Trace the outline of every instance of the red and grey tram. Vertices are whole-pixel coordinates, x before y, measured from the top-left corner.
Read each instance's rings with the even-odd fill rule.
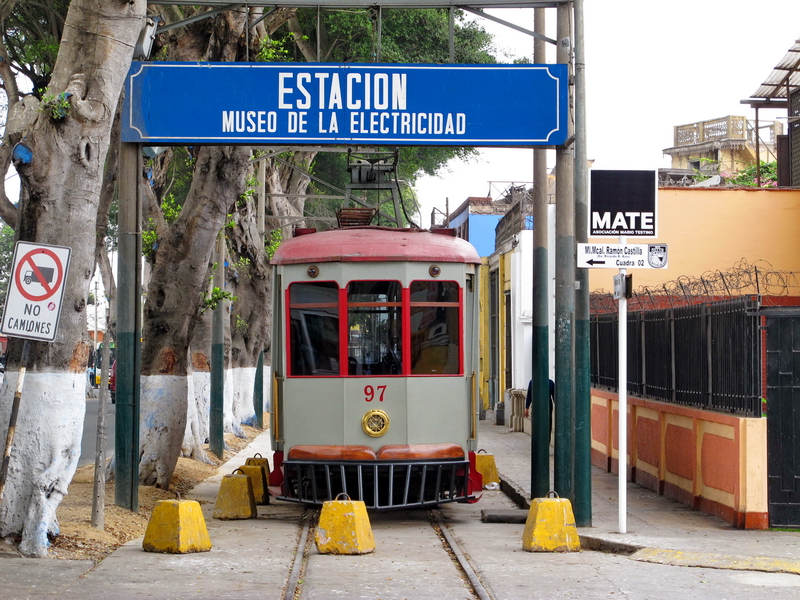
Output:
[[[300,234],[284,242],[274,254],[274,302],[272,358],[273,386],[271,434],[275,454],[270,486],[280,486],[280,499],[316,506],[343,493],[374,510],[434,506],[445,502],[477,502],[483,482],[474,465],[477,440],[478,283],[479,256],[471,244],[454,236],[453,230],[398,229],[381,227],[352,227]]]

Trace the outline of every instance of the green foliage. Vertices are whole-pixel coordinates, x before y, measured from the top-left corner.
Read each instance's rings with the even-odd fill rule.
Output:
[[[204,292],[200,307],[201,309],[201,314],[209,309],[214,310],[218,307],[219,303],[227,300],[233,302],[237,300],[238,298],[230,293],[215,286],[212,288],[210,292]]]
[[[180,206],[183,205],[190,189],[193,177],[196,160],[185,147],[173,147],[172,150],[171,160],[166,168],[165,178],[167,181],[163,189],[158,191],[159,195],[171,195],[175,203]]]
[[[48,35],[41,39],[36,39],[31,42],[24,45],[20,48],[20,60],[30,65],[38,65],[39,72],[44,75],[50,75],[58,54],[60,41]]]
[[[757,174],[756,165],[752,165],[730,176],[725,177],[725,181],[726,185],[755,187],[757,186]],[[761,184],[761,188],[769,188],[777,186],[777,162],[773,162],[767,163],[762,161],[760,166]]]
[[[11,274],[14,248],[15,233],[13,229],[7,225],[3,224],[0,230],[0,303],[4,303],[6,298],[8,286]]]
[[[257,179],[254,175],[247,178],[245,183],[246,187],[244,192],[239,196],[239,200],[236,205],[240,208],[242,208],[255,197],[256,187],[257,189],[258,183]]]
[[[239,315],[236,315],[234,321],[234,327],[241,337],[247,339],[249,332],[249,325],[247,321]]]
[[[56,60],[70,0],[49,0],[45,2],[34,2],[30,1],[11,3],[12,9],[4,15],[3,42],[13,69],[19,76],[26,77],[30,82],[35,95],[40,98],[42,91],[48,87],[50,79]]]
[[[151,217],[141,234],[142,240],[142,253],[145,259],[150,262],[154,261],[157,248],[158,248],[158,238],[154,223]],[[178,217],[182,208],[171,194],[168,194],[163,201],[161,206],[163,217],[167,224],[173,223]]]
[[[275,229],[270,232],[269,238],[265,239],[265,251],[270,261],[273,257],[275,252],[282,242],[282,233],[280,229]]]
[[[69,98],[71,94],[63,92],[57,95],[47,94],[43,95],[38,109],[42,112],[48,112],[53,120],[58,121],[63,120],[68,115],[71,108],[71,104]]]
[[[256,56],[256,61],[263,62],[286,62],[292,60],[291,53],[291,49],[294,44],[294,36],[290,33],[281,38],[275,39],[263,39],[260,44],[260,48]]]
[[[383,9],[382,14],[380,61],[386,63],[445,63],[449,61],[449,19],[447,9]],[[322,12],[320,37],[324,45],[320,53],[324,62],[375,62],[377,58],[377,26],[376,13],[370,10],[340,10]],[[494,63],[492,37],[476,21],[466,21],[464,11],[456,11],[455,36],[456,63]],[[308,39],[317,40],[317,9],[298,10],[298,17]]]

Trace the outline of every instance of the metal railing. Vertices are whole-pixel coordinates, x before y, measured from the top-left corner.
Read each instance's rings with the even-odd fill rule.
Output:
[[[433,506],[444,503],[468,500],[469,461],[418,461],[366,462],[347,461],[326,463],[293,460],[284,462],[285,494],[279,499],[313,505],[319,505],[344,493],[352,500],[362,500],[368,508],[381,510]]]
[[[761,416],[760,393],[760,373],[761,338],[759,329],[758,304],[751,296],[729,300],[664,309],[628,313],[628,350],[627,354],[628,390],[632,395],[709,410],[757,417]],[[613,313],[591,315],[591,378],[593,386],[618,390],[618,315]]]

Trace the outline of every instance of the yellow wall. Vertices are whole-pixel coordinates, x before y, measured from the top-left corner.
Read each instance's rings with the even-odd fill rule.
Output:
[[[479,348],[479,392],[482,406],[484,410],[489,409],[489,390],[488,386],[489,378],[490,360],[489,317],[490,310],[489,306],[489,267],[487,258],[482,258],[479,277],[480,287]]]
[[[653,286],[685,276],[697,278],[707,271],[727,271],[743,258],[752,264],[760,259],[769,262],[776,271],[800,271],[800,190],[736,190],[693,188],[660,188],[658,192],[658,227],[659,235],[657,239],[627,238],[627,243],[666,243],[669,248],[669,265],[666,270],[650,269],[631,269],[634,289],[644,286]],[[590,290],[613,290],[613,279],[616,269],[590,269]],[[591,243],[617,243],[617,238],[590,238]]]

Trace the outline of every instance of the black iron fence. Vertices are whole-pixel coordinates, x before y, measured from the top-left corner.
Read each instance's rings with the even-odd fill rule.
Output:
[[[756,298],[750,296],[735,299],[656,310],[628,312],[627,347],[628,392],[633,395],[709,410],[761,417],[760,382],[760,345],[758,303]],[[616,390],[618,386],[618,315],[614,313],[592,314],[591,321],[591,383],[597,387]]]

